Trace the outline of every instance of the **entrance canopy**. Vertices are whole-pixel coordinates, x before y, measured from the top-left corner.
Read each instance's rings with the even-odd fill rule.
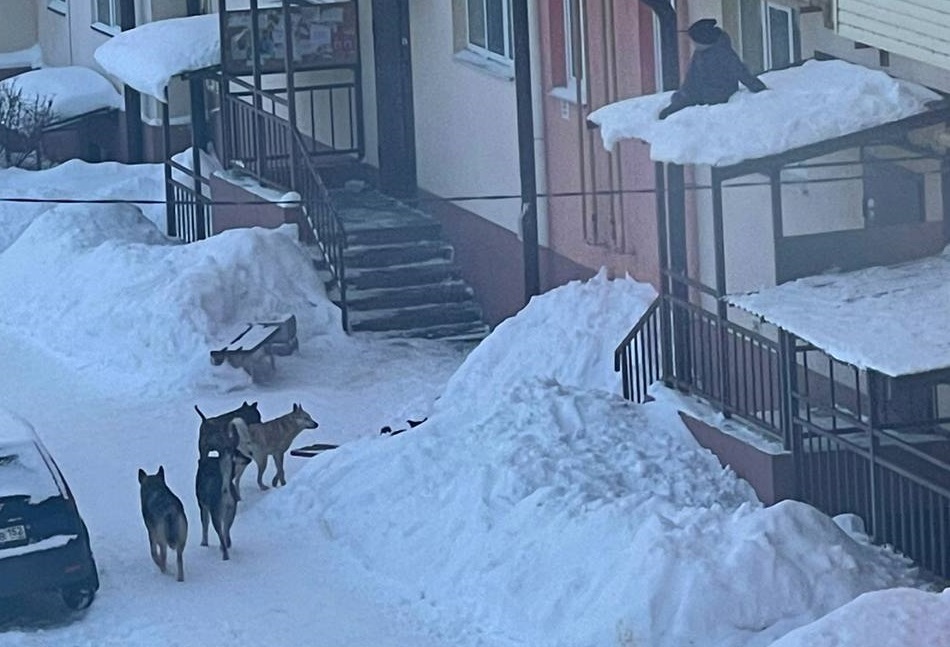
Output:
[[[903,119],[927,111],[927,104],[942,99],[939,95],[917,84],[895,79],[882,72],[838,60],[821,61],[811,60],[799,66],[760,75],[770,90],[754,94],[742,88],[726,104],[688,107],[661,121],[656,115],[670,102],[671,92],[632,98],[605,106],[591,113],[587,120],[599,127],[605,148],[611,151],[618,141],[629,139],[642,140],[650,145],[650,154],[653,161],[726,167],[743,161],[771,156]]]
[[[812,276],[747,294],[728,296],[728,302],[773,324],[820,348],[838,360],[893,377],[912,375],[950,369],[950,246],[939,255],[893,266],[878,266],[847,273]]]

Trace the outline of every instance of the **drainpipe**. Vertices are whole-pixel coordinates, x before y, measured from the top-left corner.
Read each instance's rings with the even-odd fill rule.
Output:
[[[683,276],[688,276],[687,232],[686,221],[685,179],[683,165],[668,164],[665,177],[667,237],[659,236],[660,241],[666,240],[668,247],[668,270]],[[665,92],[679,88],[679,53],[677,27],[677,14],[670,0],[639,0],[654,11],[659,21],[662,59],[662,88]],[[690,325],[687,313],[680,307],[674,307],[672,320],[675,366],[669,357],[664,357],[664,366],[674,366],[675,375],[681,380],[687,380],[691,374],[690,339]],[[673,281],[660,275],[661,295],[671,294],[678,303],[686,303],[689,298],[689,291],[684,281]],[[673,351],[668,346],[664,346],[664,355]],[[663,258],[665,250],[661,250],[659,258]]]
[[[532,45],[531,71],[532,77],[535,81],[532,85],[532,95],[537,191],[542,196],[547,194],[546,147],[546,138],[544,114],[544,97],[541,68],[540,33],[540,22],[538,16],[538,6],[536,2],[530,6],[532,10],[530,17],[530,37]],[[539,244],[547,244],[549,235],[549,227],[548,212],[549,206],[547,198],[540,198],[537,204],[537,215]],[[578,102],[578,111],[583,108]]]
[[[523,236],[524,290],[526,304],[535,295],[540,293],[536,171],[534,141],[534,125],[533,92],[531,81],[530,28],[528,12],[528,0],[516,0],[512,6],[512,20],[517,111],[519,159],[521,186],[521,228]]]
[[[142,100],[140,92],[126,85],[124,89],[125,132],[126,142],[126,163],[141,163],[144,159],[144,131],[141,113]],[[127,31],[136,28],[135,0],[120,0],[119,13],[121,31]]]

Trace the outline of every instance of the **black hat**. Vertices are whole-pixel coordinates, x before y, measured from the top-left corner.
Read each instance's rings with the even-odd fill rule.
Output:
[[[722,34],[722,30],[716,26],[717,22],[716,19],[709,18],[699,20],[694,23],[688,28],[687,32],[690,38],[696,43],[706,45],[710,45],[716,42]]]

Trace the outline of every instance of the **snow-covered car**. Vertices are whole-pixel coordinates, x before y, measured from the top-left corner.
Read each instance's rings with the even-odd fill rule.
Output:
[[[45,590],[58,591],[68,607],[82,610],[90,605],[99,586],[97,570],[91,550],[86,526],[80,515],[74,498],[60,470],[30,424],[17,416],[0,409],[0,599]]]

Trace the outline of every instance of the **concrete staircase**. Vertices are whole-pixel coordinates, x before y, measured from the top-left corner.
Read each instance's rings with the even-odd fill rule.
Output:
[[[377,332],[392,336],[469,340],[481,339],[488,334],[489,328],[482,319],[482,312],[471,287],[462,279],[460,269],[454,261],[454,249],[441,238],[441,224],[433,217],[358,183],[356,188],[331,190],[334,205],[346,229],[346,291],[351,332]],[[339,286],[330,283],[327,294],[338,304],[340,299]],[[318,250],[314,258],[322,258]]]

